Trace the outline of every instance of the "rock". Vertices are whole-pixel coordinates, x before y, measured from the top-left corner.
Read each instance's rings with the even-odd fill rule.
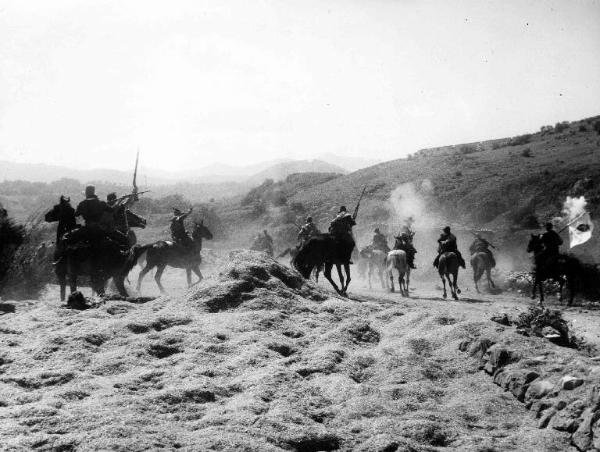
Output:
[[[590,408],[586,408],[582,415],[582,421],[577,429],[571,438],[572,442],[579,450],[584,451],[589,450],[593,443],[593,437],[592,426],[598,418],[600,414],[595,412]]]
[[[589,371],[591,375],[596,375],[600,374],[600,366],[592,366]]]
[[[547,427],[550,421],[557,412],[558,411],[554,408],[550,408],[545,411],[544,412],[538,423],[538,428],[542,429]]]
[[[77,291],[70,294],[67,300],[67,307],[71,309],[82,310],[90,309],[92,306],[81,292]]]
[[[561,388],[561,389],[568,390],[572,390],[582,385],[584,381],[583,379],[567,375],[563,377],[562,377],[559,384]]]
[[[554,384],[547,380],[537,380],[539,381],[532,382],[529,386],[525,397],[529,400],[532,399],[539,399],[545,396],[550,393],[554,390]]]
[[[542,329],[542,336],[546,339],[550,340],[552,342],[560,342],[562,337],[561,333],[555,329],[549,326],[547,326]]]
[[[530,410],[533,414],[534,418],[540,418],[543,412],[553,407],[553,403],[547,400],[538,400],[534,402],[533,402],[530,408]]]
[[[483,358],[488,349],[494,345],[494,342],[487,338],[482,338],[470,343],[468,350],[470,356],[477,358]]]
[[[549,425],[552,428],[556,430],[572,433],[576,431],[580,424],[580,419],[581,414],[585,408],[585,402],[579,399],[570,403],[563,409],[558,412],[552,419]]]
[[[511,324],[510,320],[507,314],[506,313],[502,313],[502,314],[495,315],[490,318],[490,320],[505,326],[510,326]]]
[[[538,373],[531,371],[516,369],[510,370],[501,370],[494,376],[494,382],[506,390],[511,392],[520,402],[524,401],[527,390],[529,386],[529,383],[539,377]]]
[[[498,345],[494,345],[486,352],[487,360],[485,358],[483,359],[487,361],[484,365],[484,369],[488,374],[493,375],[501,368],[508,364],[512,362],[518,361],[518,356],[513,352],[509,350]]]

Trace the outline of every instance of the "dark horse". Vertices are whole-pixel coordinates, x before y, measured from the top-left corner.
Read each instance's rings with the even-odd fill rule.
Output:
[[[117,230],[126,235],[128,239],[129,245],[132,246],[137,243],[137,237],[135,233],[131,228],[137,228],[144,229],[147,223],[146,219],[132,212],[128,209],[125,210],[126,220],[126,224],[122,224],[117,226]]]
[[[447,298],[446,281],[447,279],[452,296],[456,300],[458,300],[458,296],[461,292],[457,284],[457,280],[459,268],[459,263],[457,254],[451,251],[443,252],[442,253],[439,260],[438,271],[443,283],[443,298]],[[452,276],[452,281],[450,277],[450,276]]]
[[[304,278],[308,279],[311,273],[314,268],[324,264],[324,275],[334,288],[338,294],[346,296],[347,289],[351,280],[350,271],[350,261],[353,250],[355,246],[354,240],[349,236],[346,238],[338,238],[329,233],[316,235],[310,238],[301,248],[293,261],[294,267],[301,273]],[[331,277],[331,271],[334,264],[337,269],[341,287],[338,287]],[[346,279],[345,284],[341,268],[343,265],[346,275]]]
[[[536,298],[536,288],[539,287],[540,297],[540,306],[544,300],[543,282],[547,279],[553,279],[559,283],[559,302],[563,300],[562,293],[566,281],[569,288],[570,296],[568,303],[569,307],[572,304],[577,286],[577,282],[582,273],[582,267],[580,262],[575,258],[571,256],[561,254],[548,257],[540,235],[532,234],[526,251],[533,254],[534,260],[533,283],[532,299]]]
[[[168,241],[159,241],[143,247],[145,252],[140,255],[140,266],[145,259],[145,264],[139,275],[137,285],[137,290],[140,291],[142,279],[152,268],[157,267],[155,275],[155,280],[161,292],[164,293],[165,291],[160,281],[162,274],[167,266],[178,268],[182,268],[186,270],[188,287],[192,286],[191,279],[192,270],[199,278],[197,282],[200,282],[203,278],[199,268],[201,261],[202,240],[206,239],[210,240],[214,237],[207,227],[201,222],[195,224],[190,242],[188,247]]]

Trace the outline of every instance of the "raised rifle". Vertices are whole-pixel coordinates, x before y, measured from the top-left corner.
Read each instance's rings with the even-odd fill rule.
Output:
[[[353,220],[357,220],[356,219],[361,201],[363,197],[367,187],[367,185],[365,185],[363,189],[359,198],[352,216]]]

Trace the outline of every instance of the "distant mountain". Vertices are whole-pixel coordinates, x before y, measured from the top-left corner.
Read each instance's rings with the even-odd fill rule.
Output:
[[[383,161],[383,159],[370,158],[356,157],[349,157],[341,155],[330,153],[325,153],[316,157],[320,160],[337,165],[343,168],[348,172],[351,172],[374,165]]]
[[[347,172],[344,168],[321,160],[299,160],[295,161],[286,161],[269,167],[255,174],[246,180],[252,185],[261,183],[266,179],[272,179],[276,181],[282,180],[291,174],[300,173],[331,173],[346,174]]]

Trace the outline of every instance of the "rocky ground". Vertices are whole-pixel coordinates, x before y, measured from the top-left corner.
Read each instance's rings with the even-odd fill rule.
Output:
[[[349,299],[334,297],[330,291],[301,279],[297,274],[256,252],[234,253],[222,270],[195,287],[142,303],[113,300],[83,312],[64,308],[53,290],[39,301],[4,301],[0,306],[0,440],[3,450],[253,450],[476,451],[547,451],[582,450],[594,448],[598,398],[595,383],[600,381],[600,371],[594,360],[598,331],[598,313],[589,307],[568,308],[564,313],[578,337],[579,349],[560,346],[514,325],[520,314],[527,313],[528,301],[512,294],[474,295],[469,289],[458,302],[441,299],[434,285],[421,289],[417,280],[411,299],[381,291],[365,292],[356,283]],[[181,284],[185,276],[178,275],[177,283],[167,280],[167,288]],[[503,324],[489,320],[498,313]],[[154,291],[150,278],[144,285]]]

